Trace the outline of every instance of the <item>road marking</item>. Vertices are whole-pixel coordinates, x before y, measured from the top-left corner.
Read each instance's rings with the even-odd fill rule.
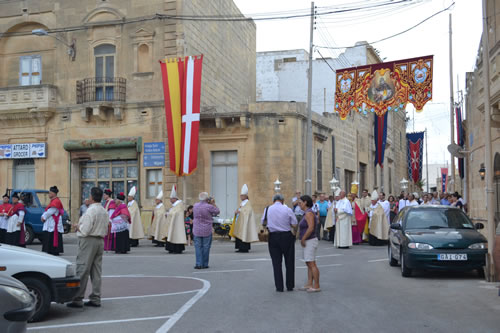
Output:
[[[203,286],[198,292],[173,315],[169,317],[169,318],[155,333],[165,333],[169,331],[176,323],[200,298],[204,296],[211,286],[209,281],[195,278],[191,278],[202,282]]]
[[[343,266],[343,264],[330,264],[328,265],[317,265],[318,268],[325,267],[332,267]],[[307,268],[307,266],[297,266],[297,268],[301,268],[302,269]]]
[[[316,256],[316,258],[329,257],[343,256],[343,254],[330,254],[328,255],[320,255]]]
[[[382,259],[378,259],[372,260],[367,261],[370,262],[368,263],[375,262],[388,261],[388,259],[386,258]]]
[[[252,259],[235,259],[230,261],[243,261],[247,262],[258,261],[271,261],[271,259],[269,258],[256,258]]]
[[[157,316],[155,317],[149,317],[135,318],[115,320],[96,321],[92,322],[88,322],[74,323],[66,324],[52,325],[32,327],[27,328],[27,330],[38,330],[56,328],[74,327],[81,326],[95,325],[108,324],[112,324],[125,322],[144,321],[164,319],[170,318],[173,316]]]
[[[192,274],[196,274],[211,273],[221,273],[238,272],[243,272],[254,271],[254,269],[241,269],[239,270],[228,270],[210,271],[206,271],[192,272]]]
[[[104,301],[115,300],[132,299],[141,298],[158,297],[187,294],[197,292],[201,290],[202,289],[195,289],[197,290],[193,290],[180,292],[167,293],[161,294],[142,295],[134,296],[113,297],[107,298],[103,298],[100,300]]]

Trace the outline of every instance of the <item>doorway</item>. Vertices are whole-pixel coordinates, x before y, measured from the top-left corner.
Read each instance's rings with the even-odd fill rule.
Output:
[[[238,162],[237,151],[212,151],[211,186],[211,192],[220,211],[219,217],[224,218],[231,218],[234,216],[234,212],[238,207]]]

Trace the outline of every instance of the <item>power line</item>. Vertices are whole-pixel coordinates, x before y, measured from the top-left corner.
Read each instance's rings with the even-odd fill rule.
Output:
[[[424,23],[437,15],[449,10],[451,7],[455,5],[454,1],[451,5],[446,8],[435,13],[416,24],[409,28],[405,30],[400,32],[383,38],[375,41],[369,42],[365,44],[359,45],[360,46],[365,45],[374,44],[393,38],[403,34],[410,31]],[[316,45],[316,47],[320,48],[329,49],[343,49],[348,48],[353,46],[336,47],[320,46]]]
[[[316,50],[319,54],[322,59],[328,66],[332,71],[333,73],[337,73],[336,72],[331,66],[328,62],[323,56],[319,50],[317,48]]]

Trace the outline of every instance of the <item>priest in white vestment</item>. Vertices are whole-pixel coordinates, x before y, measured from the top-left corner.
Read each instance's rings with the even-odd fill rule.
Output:
[[[130,235],[130,243],[131,247],[137,247],[139,244],[139,240],[144,238],[144,231],[142,222],[140,214],[140,209],[135,199],[136,191],[135,185],[129,192],[128,196],[127,205],[129,212],[131,216]]]
[[[341,248],[347,248],[352,246],[352,224],[351,220],[352,216],[352,206],[350,201],[346,197],[345,191],[340,191],[340,200],[337,202],[335,210],[336,216],[337,216],[334,246]]]
[[[374,246],[383,245],[387,244],[389,229],[389,223],[386,215],[382,206],[378,200],[379,198],[377,191],[373,191],[371,198],[372,203],[369,210],[369,216],[370,220],[369,225],[369,244]]]

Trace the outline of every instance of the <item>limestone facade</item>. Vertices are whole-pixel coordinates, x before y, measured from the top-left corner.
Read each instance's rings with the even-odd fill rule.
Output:
[[[486,180],[481,179],[479,171],[485,164],[485,119],[484,106],[485,100],[484,95],[483,66],[482,43],[479,47],[475,70],[466,74],[466,97],[465,101],[466,113],[465,128],[466,150],[471,151],[466,160],[467,185],[469,212],[470,217],[484,223],[487,216],[487,209],[494,209],[496,221],[500,221],[500,79],[500,13],[494,9],[500,7],[500,0],[488,0],[487,5],[487,13],[495,13],[488,19],[490,28],[488,33],[490,52],[489,56],[490,80],[490,103],[492,115],[491,120],[492,167],[494,171],[493,175],[494,207],[486,207],[486,197],[485,186]]]

